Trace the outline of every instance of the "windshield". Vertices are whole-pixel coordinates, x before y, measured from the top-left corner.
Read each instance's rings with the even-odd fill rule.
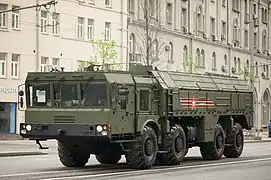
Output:
[[[28,85],[28,95],[29,107],[41,107],[62,108],[60,107],[67,108],[90,107],[104,107],[109,106],[108,93],[108,87],[106,83],[98,82],[89,82],[62,82],[48,83],[32,84]],[[50,96],[52,91],[52,97]]]
[[[77,107],[79,104],[78,92],[77,83],[67,83],[59,84],[61,83],[57,83],[53,85],[54,104],[54,107]]]
[[[80,87],[81,91],[81,102],[83,107],[95,107],[108,106],[107,89],[107,85],[104,83],[81,83]]]
[[[51,99],[50,96],[50,85],[49,83],[45,83],[43,84],[37,84],[29,85],[29,90],[28,88],[29,94],[29,105],[30,107],[35,106],[39,106],[43,107],[43,106],[47,107],[51,107],[52,105]]]

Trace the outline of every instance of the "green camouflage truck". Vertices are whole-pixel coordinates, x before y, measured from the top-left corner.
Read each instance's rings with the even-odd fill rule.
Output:
[[[121,159],[121,155],[125,155],[127,164],[130,168],[141,169],[151,168],[153,164],[158,163],[164,165],[177,165],[181,163],[190,148],[198,146],[204,160],[217,160],[224,156],[230,158],[237,158],[242,154],[244,142],[243,129],[251,129],[253,120],[253,94],[246,81],[237,78],[206,74],[202,75],[177,72],[170,72],[155,70],[146,66],[134,65],[127,71],[98,71],[90,70],[82,72],[29,72],[24,85],[19,87],[24,89],[19,91],[18,101],[20,109],[25,111],[25,123],[20,123],[20,136],[36,141],[40,148],[44,148],[40,142],[55,138],[58,142],[58,151],[59,159],[65,167],[76,167],[85,166],[89,159],[90,155],[95,155],[97,160],[103,164],[116,164]]]

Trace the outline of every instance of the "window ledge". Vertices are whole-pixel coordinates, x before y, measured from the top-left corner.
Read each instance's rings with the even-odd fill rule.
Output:
[[[0,27],[0,31],[5,32],[9,32],[8,28],[2,27]]]
[[[20,78],[18,77],[11,77],[12,80],[20,80]]]
[[[18,31],[18,32],[22,30],[20,29],[12,28],[13,31]]]

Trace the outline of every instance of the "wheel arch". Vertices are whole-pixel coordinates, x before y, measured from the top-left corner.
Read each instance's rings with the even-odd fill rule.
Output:
[[[149,119],[142,125],[141,130],[144,129],[145,126],[149,126],[153,128],[157,136],[157,138],[160,138],[161,134],[161,128],[160,127],[156,121],[152,119]]]

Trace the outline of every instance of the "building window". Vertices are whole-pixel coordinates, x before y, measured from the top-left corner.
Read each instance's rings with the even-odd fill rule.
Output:
[[[0,102],[0,133],[16,133],[16,116],[17,108],[15,103]]]
[[[254,31],[254,48],[257,48],[258,46],[258,42],[257,39],[258,41],[257,35],[256,31],[255,33]]]
[[[105,41],[109,41],[111,38],[111,23],[107,22],[105,22]]]
[[[196,50],[196,65],[197,67],[200,63],[200,49],[198,47]],[[191,61],[191,63],[192,63],[192,62]]]
[[[19,10],[14,10],[16,11],[12,11],[12,29],[14,29],[18,30],[19,28]],[[20,7],[13,6],[13,8],[18,8]]]
[[[150,95],[149,90],[140,90],[139,97],[140,95],[139,99],[140,107],[140,111],[148,111],[149,109],[149,105]]]
[[[212,69],[215,70],[216,70],[216,56],[215,52],[213,52],[212,57]]]
[[[47,33],[48,18],[48,12],[44,10],[41,10],[41,32],[43,33]]]
[[[166,13],[167,17],[166,15],[167,21],[167,23],[170,23],[171,25],[172,21],[172,4],[171,3],[167,3],[167,8]]]
[[[11,70],[11,77],[16,78],[18,78],[19,74],[19,67],[20,55],[18,54],[12,54]]]
[[[258,62],[255,62],[255,67],[256,71],[255,75],[256,73],[256,77],[258,77],[258,70],[259,72]]]
[[[239,46],[240,44],[239,45],[240,39],[240,32],[242,31],[240,31],[238,19],[235,19],[233,22],[233,42],[238,44],[235,44],[235,46]]]
[[[183,51],[183,63],[185,67],[188,62],[188,50],[187,46],[184,46]]]
[[[134,0],[129,0],[129,10],[130,12],[134,12],[135,3]]]
[[[173,47],[173,43],[171,42],[169,44],[170,50],[169,54],[170,52],[169,57],[169,61],[173,62],[174,60],[174,54],[173,49],[174,51]]]
[[[222,34],[225,38],[227,30],[226,23],[225,21],[222,21]]]
[[[88,19],[88,40],[95,38],[94,37],[94,19]]]
[[[197,23],[196,22],[197,25],[197,30],[203,31],[204,29],[204,16],[202,11],[202,7],[200,6],[198,6],[196,11],[197,13],[197,19],[196,17]]]
[[[130,35],[129,46],[129,60],[130,62],[135,61],[135,56],[136,46],[135,41],[136,43],[135,39],[135,35],[133,33]]]
[[[60,17],[59,19],[59,13],[53,13],[52,27],[52,31],[54,32],[51,32],[55,35],[58,35],[59,33],[59,21]]]
[[[262,22],[266,24],[268,21],[268,16],[267,9],[266,8],[262,8],[262,14],[261,12],[262,16],[261,14],[262,18]]]
[[[234,58],[234,65],[233,65],[237,70],[237,60],[235,56]]]
[[[224,65],[226,69],[228,65],[228,62],[227,55],[224,55]]]
[[[202,67],[206,66],[205,65],[205,52],[202,48],[201,53],[200,64],[198,64]]]
[[[0,16],[0,27],[5,28],[7,27],[7,13],[1,13]],[[0,11],[8,10],[7,9],[7,5],[3,4],[0,4]]]
[[[181,19],[182,23],[181,21],[182,27],[187,27],[187,10],[183,8],[182,9],[182,13],[181,17],[182,15]]]
[[[108,6],[106,7],[111,6],[111,0],[105,0],[105,6]]]
[[[0,53],[0,77],[5,77],[6,75],[6,64],[7,54],[5,53]]]
[[[52,64],[53,68],[59,69],[59,63],[60,65],[59,61],[59,58],[52,58]]]
[[[257,15],[257,4],[254,3],[253,6],[253,14]]]
[[[266,30],[263,30],[262,35],[262,49],[263,51],[267,49],[266,47],[268,46],[266,46],[267,38],[266,33],[267,35]]]
[[[248,64],[250,64],[248,59],[247,61],[246,59],[246,69],[248,73],[250,69],[250,65]]]
[[[135,53],[135,36],[133,33],[130,35],[129,46],[129,52],[131,53]]]
[[[41,57],[41,72],[47,72],[48,61],[48,57]]]
[[[215,35],[215,31],[216,33],[215,28],[215,18],[212,18],[211,16],[211,34],[214,35]]]
[[[248,40],[249,36],[248,31],[249,30],[245,29],[244,34],[244,46],[247,47],[248,47]]]
[[[83,39],[84,35],[84,18],[80,17],[78,17],[77,31],[77,35],[78,39]]]

